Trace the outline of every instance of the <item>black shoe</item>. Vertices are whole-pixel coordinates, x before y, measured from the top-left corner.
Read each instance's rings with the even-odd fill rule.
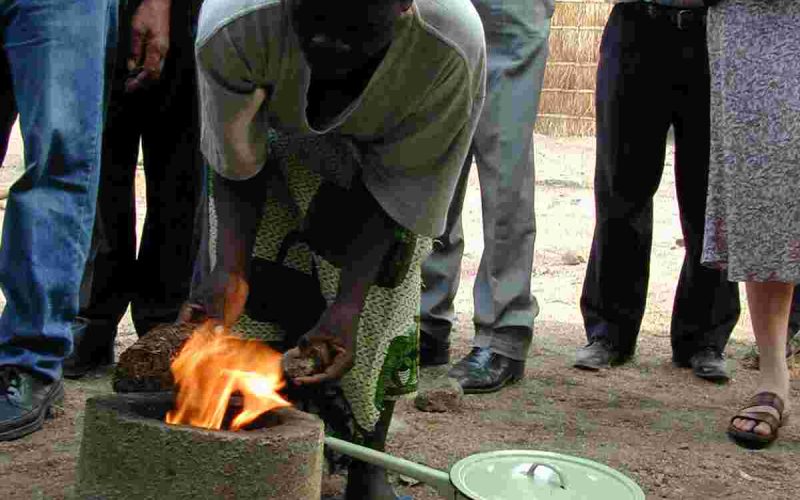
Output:
[[[14,366],[0,366],[0,441],[7,441],[19,438],[31,433],[41,428],[45,418],[50,412],[52,404],[60,402],[63,398],[63,385],[61,380],[51,381],[46,381],[35,376],[26,371]]]
[[[630,358],[631,354],[624,354],[615,349],[607,340],[601,339],[591,341],[588,345],[577,349],[576,356],[573,366],[584,370],[597,371],[601,369],[608,368],[614,365],[622,364]]]
[[[420,351],[419,355],[421,367],[426,367],[444,365],[450,363],[449,342],[441,341],[436,338],[432,335],[424,331],[420,331]]]
[[[105,322],[97,322],[78,317],[72,324],[73,340],[73,353],[63,361],[63,377],[70,379],[78,379],[97,369],[113,364],[114,356],[113,351],[114,339],[116,335],[116,326],[111,330]]]
[[[725,356],[713,348],[707,347],[692,355],[689,361],[689,365],[694,375],[705,380],[720,383],[728,382],[729,376],[726,370]]]
[[[460,361],[448,372],[448,376],[457,380],[465,394],[488,393],[498,391],[507,385],[523,379],[525,362],[512,359],[502,355],[494,353],[489,349],[474,347],[470,353]]]

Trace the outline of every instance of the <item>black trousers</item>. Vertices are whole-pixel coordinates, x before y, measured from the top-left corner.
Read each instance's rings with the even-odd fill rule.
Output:
[[[623,354],[633,353],[645,308],[649,273],[653,219],[653,199],[663,171],[668,130],[672,125],[675,136],[675,182],[685,246],[685,255],[674,301],[671,329],[673,358],[684,362],[695,352],[705,347],[723,350],[740,314],[738,284],[727,281],[725,273],[701,265],[709,158],[709,72],[704,23],[698,19],[680,26],[667,16],[652,15],[640,4],[621,4],[614,7],[607,23],[601,44],[596,93],[597,133],[597,152],[595,177],[596,225],[581,300],[581,308],[588,340],[607,339]]]
[[[11,131],[18,115],[15,98],[11,81],[11,76],[9,63],[4,51],[0,51],[0,165],[2,165],[6,154]]]
[[[130,302],[136,332],[141,336],[158,323],[174,321],[182,303],[188,296],[193,263],[198,243],[195,221],[204,169],[199,149],[199,116],[194,55],[194,39],[197,9],[189,7],[189,2],[200,6],[197,0],[175,0],[172,5],[169,49],[160,81],[152,87],[133,93],[126,93],[123,88],[127,75],[126,58],[129,53],[131,16],[139,2],[130,2],[121,16],[120,44],[116,61],[103,144],[103,156],[93,250],[85,275],[80,314],[90,320],[91,326],[112,337]],[[140,246],[137,254],[134,182],[141,139],[146,185],[147,209]]]

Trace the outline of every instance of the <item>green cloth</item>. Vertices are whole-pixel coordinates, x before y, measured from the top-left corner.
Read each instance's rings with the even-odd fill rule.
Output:
[[[401,229],[396,235],[395,258],[386,260],[377,283],[369,290],[357,333],[357,348],[354,367],[342,378],[341,387],[358,430],[362,432],[372,432],[385,402],[416,392],[417,380],[420,293],[421,289],[420,265],[432,248],[432,239],[418,236]],[[273,156],[267,166],[283,174],[272,178],[270,192],[283,192],[283,196],[269,196],[260,222],[252,257],[275,262],[283,241],[287,236],[303,228],[309,208],[323,185],[332,182],[306,166],[286,145],[293,141],[277,142],[273,137]],[[328,303],[334,299],[338,288],[339,269],[304,243],[291,244],[282,265],[311,276],[314,265],[319,282],[319,291]],[[257,338],[270,342],[281,342],[286,334],[275,322],[260,322],[245,313],[233,328],[237,333],[250,338]],[[304,161],[327,162],[329,166],[349,162],[351,158],[334,157],[342,151],[320,141],[317,145],[306,143]],[[216,219],[213,212],[213,183],[211,183],[208,204],[210,209],[208,229],[210,246],[208,255],[213,255],[216,238]],[[341,200],[331,200],[331,211],[339,210],[353,199],[344,190]],[[297,309],[301,315],[303,308],[301,303]],[[281,282],[268,285],[281,287]]]

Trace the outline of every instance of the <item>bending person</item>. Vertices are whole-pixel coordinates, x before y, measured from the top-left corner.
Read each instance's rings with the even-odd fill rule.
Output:
[[[196,44],[202,123],[201,148],[211,168],[208,196],[208,218],[190,303],[203,315],[218,319],[240,333],[293,346],[298,338],[305,349],[328,349],[335,354],[318,374],[296,380],[303,388],[339,387],[330,393],[323,390],[322,407],[342,403],[341,410],[322,415],[329,427],[344,426],[355,440],[376,449],[383,449],[395,398],[414,389],[416,381],[421,259],[429,253],[431,238],[444,232],[447,210],[471,141],[485,94],[485,46],[481,22],[469,0],[354,0],[345,4],[326,0],[254,1],[206,0],[202,7]],[[355,461],[349,467],[347,499],[395,498],[382,469]]]

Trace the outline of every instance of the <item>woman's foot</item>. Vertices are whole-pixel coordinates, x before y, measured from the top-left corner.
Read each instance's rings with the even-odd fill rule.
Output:
[[[757,394],[732,418],[727,432],[729,437],[738,445],[750,449],[762,449],[772,444],[778,437],[779,428],[784,424],[787,416],[786,407],[784,403],[785,399],[773,392],[764,391]]]

